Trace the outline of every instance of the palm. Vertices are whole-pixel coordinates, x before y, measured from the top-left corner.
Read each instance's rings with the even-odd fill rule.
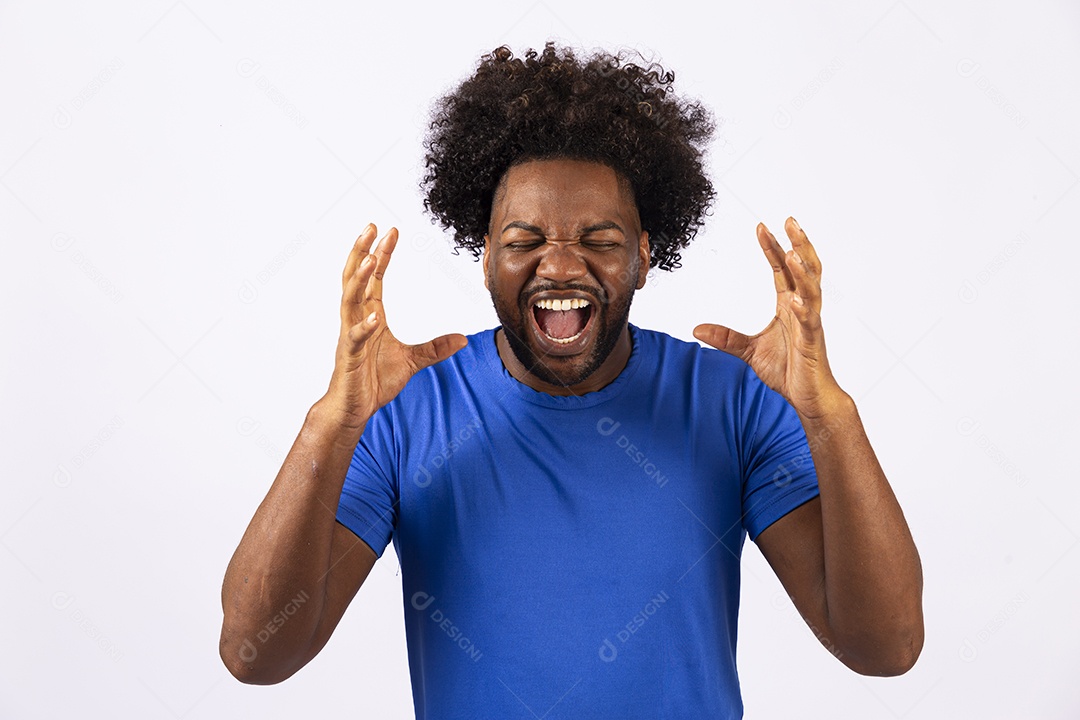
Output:
[[[383,319],[362,350],[360,367],[362,368],[363,385],[358,388],[360,399],[368,400],[375,409],[384,405],[391,400],[402,390],[413,375],[432,362],[425,362],[420,349],[426,347],[403,344],[395,338]]]

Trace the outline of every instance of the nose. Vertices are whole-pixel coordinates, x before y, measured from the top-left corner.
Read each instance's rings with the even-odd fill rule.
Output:
[[[581,278],[588,274],[588,268],[582,257],[576,244],[548,241],[542,249],[542,256],[536,271],[537,276],[556,282],[567,282]]]

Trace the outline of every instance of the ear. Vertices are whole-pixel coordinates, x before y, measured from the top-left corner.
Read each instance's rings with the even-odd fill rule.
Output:
[[[645,285],[650,267],[650,256],[649,233],[643,230],[639,239],[639,264],[638,279],[636,289],[642,289]]]
[[[485,287],[490,293],[489,274],[490,252],[490,238],[488,234],[484,234],[484,247],[482,263],[483,264],[484,282]]]

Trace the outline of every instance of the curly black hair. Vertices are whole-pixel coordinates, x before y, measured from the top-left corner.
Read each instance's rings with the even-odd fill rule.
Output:
[[[640,66],[628,61],[627,53],[598,52],[580,61],[570,48],[557,49],[550,40],[541,53],[530,49],[519,59],[504,45],[483,56],[475,73],[436,102],[424,144],[426,173],[420,183],[426,194],[423,207],[446,229],[453,228],[455,248],[466,248],[477,259],[482,255],[494,194],[509,167],[524,161],[559,157],[595,161],[611,166],[631,187],[643,228],[650,233],[650,266],[670,270],[680,266],[680,249],[687,247],[702,225],[716,192],[703,170],[704,149],[714,130],[712,115],[701,103],[673,96],[674,73],[653,62]]]

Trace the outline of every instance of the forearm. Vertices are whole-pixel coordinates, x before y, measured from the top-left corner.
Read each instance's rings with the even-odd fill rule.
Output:
[[[267,495],[255,513],[227,569],[222,589],[223,619],[220,655],[236,676],[256,679],[270,667],[270,678],[301,662],[314,638],[324,604],[336,510],[349,463],[364,428],[341,424],[324,398],[309,410],[302,427]]]
[[[902,511],[869,442],[853,400],[842,392],[826,414],[816,418],[801,417],[819,481],[825,574],[824,599],[828,630],[834,643],[846,654],[845,662],[857,670],[872,674],[896,674],[909,668],[917,658],[923,642],[922,577],[920,559]]]

